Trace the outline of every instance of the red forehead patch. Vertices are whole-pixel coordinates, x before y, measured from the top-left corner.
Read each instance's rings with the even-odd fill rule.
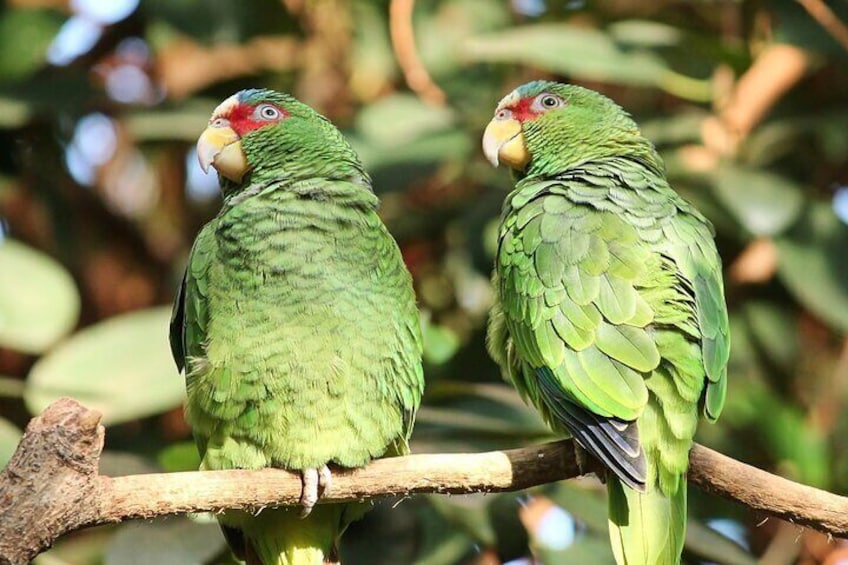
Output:
[[[538,117],[539,113],[531,109],[534,98],[526,97],[520,99],[515,103],[508,107],[512,112],[514,118],[521,122],[532,120]]]
[[[231,128],[241,137],[248,133],[279,121],[279,120],[289,116],[288,112],[278,106],[270,104],[279,110],[281,118],[269,120],[260,118],[255,119],[254,114],[256,107],[247,104],[239,103],[233,107],[225,117],[229,120]]]

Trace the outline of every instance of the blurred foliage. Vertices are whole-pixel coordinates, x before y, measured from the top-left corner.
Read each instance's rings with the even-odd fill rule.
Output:
[[[166,342],[167,312],[193,237],[219,206],[215,179],[199,173],[192,145],[216,103],[240,88],[264,86],[290,91],[337,122],[361,154],[383,201],[382,212],[413,274],[425,325],[427,392],[412,446],[417,451],[485,450],[550,440],[548,428],[501,380],[484,347],[484,326],[493,293],[488,283],[497,217],[510,178],[485,164],[478,148],[480,134],[498,100],[521,81],[543,77],[580,83],[607,93],[631,112],[663,154],[672,184],[712,219],[725,266],[733,336],[728,405],[717,426],[702,425],[699,440],[741,460],[837,492],[848,492],[848,419],[844,415],[848,381],[848,81],[846,49],[799,3],[789,1],[652,2],[520,0],[440,0],[416,5],[413,26],[419,58],[447,99],[443,105],[426,103],[404,83],[404,66],[393,50],[388,0],[253,0],[239,3],[214,0],[11,0],[0,4],[0,395],[0,466],[7,460],[28,419],[56,397],[70,395],[103,412],[108,429],[102,470],[115,474],[196,468],[198,458],[181,415],[182,381],[171,362]],[[531,553],[546,563],[609,563],[603,488],[589,479],[541,487],[528,493],[464,497],[418,497],[399,504],[383,503],[348,531],[343,550],[346,563],[484,564],[526,559]],[[208,516],[99,528],[67,537],[35,563],[228,563],[222,540]],[[785,527],[693,489],[686,562],[751,563],[772,548],[793,547],[781,562],[822,563],[839,545],[815,533]],[[848,3],[836,0],[827,3],[844,26]]]

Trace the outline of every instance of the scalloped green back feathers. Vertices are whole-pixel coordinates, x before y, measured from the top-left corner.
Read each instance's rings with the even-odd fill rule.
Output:
[[[725,397],[729,338],[720,263],[709,222],[668,186],[660,157],[629,116],[609,98],[579,87],[541,81],[525,84],[507,98],[517,101],[547,93],[560,97],[565,104],[523,120],[522,131],[530,159],[504,205],[494,279],[499,299],[490,322],[488,347],[506,375],[555,429],[569,433],[609,468],[610,534],[619,564],[665,565],[678,562],[685,533],[685,473],[701,404],[708,420],[717,419]]]

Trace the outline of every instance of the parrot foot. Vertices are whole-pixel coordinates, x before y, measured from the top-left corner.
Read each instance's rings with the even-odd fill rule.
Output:
[[[329,492],[332,480],[331,470],[324,464],[320,469],[306,469],[301,472],[302,482],[302,491],[300,501],[301,508],[300,518],[306,518],[310,514],[313,508],[320,498]]]

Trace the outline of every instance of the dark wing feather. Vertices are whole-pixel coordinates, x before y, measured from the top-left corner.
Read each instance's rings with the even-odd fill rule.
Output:
[[[639,441],[637,424],[612,417],[599,416],[566,399],[555,375],[547,368],[539,368],[536,372],[542,393],[541,397],[552,414],[565,426],[580,445],[598,459],[624,483],[635,490],[644,491],[647,478],[647,471],[645,457]]]
[[[187,273],[184,273],[174,301],[170,323],[169,341],[172,355],[179,370],[182,371],[185,369],[185,305],[186,283]]]

